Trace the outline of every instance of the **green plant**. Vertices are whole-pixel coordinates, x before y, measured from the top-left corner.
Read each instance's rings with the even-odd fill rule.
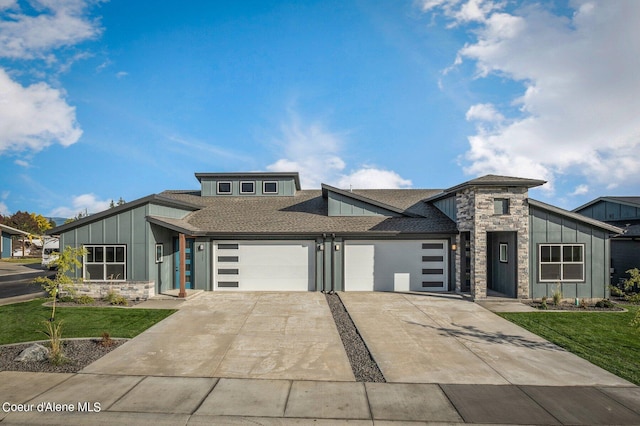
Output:
[[[623,281],[623,285],[626,292],[632,292],[636,287],[640,287],[640,269],[634,268],[625,271],[628,275],[629,273],[629,277]]]
[[[58,301],[61,302],[75,302],[76,300],[73,296],[69,295],[64,295],[66,296],[62,296],[58,297]]]
[[[105,331],[103,332],[102,332],[100,344],[104,347],[109,347],[113,345],[114,344],[113,340],[112,340],[109,332]]]
[[[615,306],[614,303],[607,299],[602,299],[595,303],[595,306],[599,308],[612,308]]]
[[[46,320],[42,322],[45,326],[45,330],[43,333],[48,336],[50,347],[49,360],[52,364],[57,365],[63,364],[66,360],[66,359],[62,350],[62,338],[61,333],[63,321],[59,321],[57,324],[50,320]]]
[[[117,293],[113,290],[109,290],[109,291],[105,297],[105,299],[109,304],[114,305],[118,305],[127,306],[128,304],[128,300],[123,296]]]
[[[540,307],[540,309],[545,310],[549,309],[548,308],[547,302],[547,298],[545,295],[542,299]]]
[[[640,330],[640,310],[636,311],[634,318],[631,320],[630,325],[630,326],[634,327],[639,330]]]
[[[588,307],[588,302],[587,304],[586,298],[585,300],[584,298],[580,300],[580,305],[579,303],[580,308],[585,309]]]
[[[95,302],[95,300],[94,298],[87,295],[83,295],[76,298],[75,301],[78,304],[91,304]]]
[[[630,303],[635,304],[640,304],[640,293],[632,293],[634,294],[626,295],[625,296],[625,300]]]
[[[609,285],[609,288],[611,296],[617,297],[621,297],[624,296],[624,292],[618,287],[613,285]]]
[[[559,283],[555,291],[553,292],[552,297],[554,305],[557,306],[561,303],[563,296],[560,285]]]

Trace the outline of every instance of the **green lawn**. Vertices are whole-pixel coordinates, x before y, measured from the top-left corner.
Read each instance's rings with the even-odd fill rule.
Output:
[[[0,262],[3,262],[17,264],[40,264],[43,258],[39,257],[29,257],[27,258],[11,258],[1,259]]]
[[[640,307],[636,305],[623,305],[630,311],[624,313],[604,312],[569,312],[565,313],[549,312],[519,313],[503,313],[499,315],[528,330],[631,382],[640,385],[640,329],[633,328],[629,324]]]
[[[100,307],[57,307],[56,312],[56,321],[64,321],[62,332],[63,338],[89,337],[100,337],[103,332],[108,331],[113,338],[130,338],[135,336],[176,311],[174,310],[166,310]],[[36,299],[31,301],[9,305],[0,306],[0,345],[5,344],[48,339],[43,333],[44,327],[42,322],[51,316],[51,307],[42,306],[46,299]]]

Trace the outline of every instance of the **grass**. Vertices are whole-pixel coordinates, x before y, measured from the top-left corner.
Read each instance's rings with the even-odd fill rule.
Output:
[[[26,258],[9,258],[1,259],[0,262],[3,262],[17,264],[26,264],[24,265],[33,264],[40,264],[42,260],[41,257],[30,257]]]
[[[576,312],[565,313],[551,312],[511,313],[499,313],[502,317],[550,341],[608,371],[633,383],[640,386],[640,329],[629,326],[640,306],[634,305],[625,305],[629,312],[620,313],[610,312],[586,312],[582,313]]]
[[[63,338],[96,337],[101,336],[106,330],[112,338],[131,338],[177,311],[164,309],[137,309],[133,308],[123,309],[104,307],[59,307],[56,311],[56,322],[65,321],[62,330]],[[0,344],[7,344],[46,339],[42,322],[51,316],[51,308],[42,306],[46,299],[37,299],[26,302],[0,306]]]

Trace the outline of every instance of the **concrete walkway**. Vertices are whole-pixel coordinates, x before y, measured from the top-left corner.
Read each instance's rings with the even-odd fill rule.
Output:
[[[269,379],[349,381],[355,380],[345,351],[323,293],[257,293],[207,293],[181,303],[179,311],[84,369],[84,373],[130,375],[250,378]]]
[[[298,424],[334,425],[339,424],[459,424],[640,424],[640,388],[601,369],[500,318],[479,305],[454,295],[427,295],[384,293],[343,293],[339,294],[389,383],[356,383],[343,347],[332,320],[324,295],[317,293],[207,293],[185,302],[157,301],[179,307],[179,311],[76,374],[0,372],[0,424],[123,424],[150,425],[255,424],[269,425]]]
[[[100,424],[175,425],[234,424],[272,425],[305,424],[333,425],[337,424],[376,425],[418,422],[413,424],[444,424],[467,423],[522,424],[623,425],[640,424],[640,388],[580,387],[560,387],[383,383],[373,383],[212,378],[208,377],[174,377],[38,373],[24,373],[0,371],[0,403],[10,403],[0,406],[0,424],[48,424],[71,425]],[[54,412],[56,403],[58,409],[73,407],[73,411]],[[30,411],[18,412],[18,404]]]
[[[582,359],[490,312],[477,304],[452,294],[433,295],[363,292],[347,292],[339,295],[387,381],[417,383],[567,386],[630,386],[630,383]]]

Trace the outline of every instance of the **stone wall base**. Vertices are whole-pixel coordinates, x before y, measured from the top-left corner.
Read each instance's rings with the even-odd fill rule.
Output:
[[[101,299],[107,296],[110,291],[120,295],[129,300],[146,300],[156,295],[154,281],[128,281],[126,282],[84,282],[76,285],[76,292],[75,296],[79,297],[84,295],[89,296],[95,299]],[[62,291],[61,295],[66,295]]]

